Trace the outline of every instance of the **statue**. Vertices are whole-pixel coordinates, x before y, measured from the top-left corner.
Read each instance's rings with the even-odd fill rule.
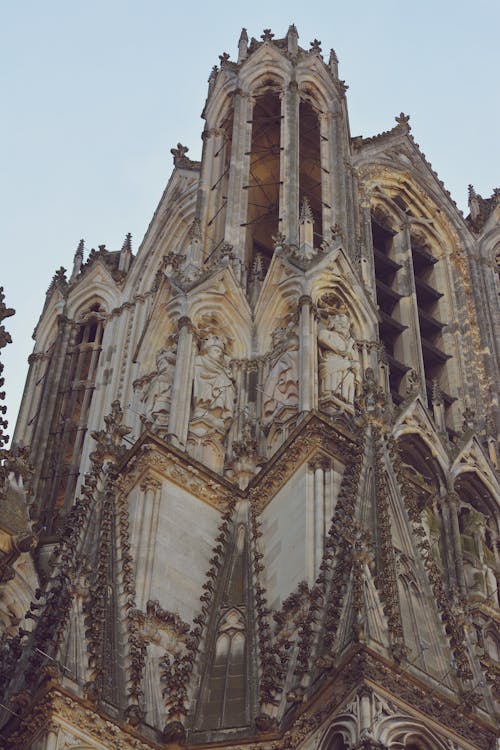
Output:
[[[193,398],[193,411],[192,420],[202,419],[210,424],[215,428],[225,433],[229,426],[234,411],[235,389],[230,367],[230,360],[226,353],[228,343],[226,337],[221,333],[210,329],[202,339],[199,353],[195,356]]]
[[[152,422],[152,429],[163,437],[166,435],[168,424],[176,359],[176,354],[173,346],[165,346],[158,351],[156,355],[156,373],[151,380],[143,396],[143,400],[146,404],[146,412],[148,416],[150,415]]]
[[[284,407],[288,406],[295,408],[298,404],[299,395],[298,390],[298,361],[299,339],[290,323],[286,328],[280,327],[273,333],[272,341],[274,354],[271,359],[271,366],[263,387],[263,417],[262,421],[265,427],[273,419],[274,415]]]
[[[462,550],[466,583],[471,593],[484,597],[496,606],[498,602],[498,595],[497,572],[494,554],[486,542],[486,518],[482,513],[473,508],[463,507],[460,514]]]
[[[325,311],[326,315],[318,333],[319,359],[320,397],[334,397],[351,404],[354,402],[357,387],[360,382],[360,366],[355,341],[350,332],[351,321],[344,307],[340,306],[335,309],[328,306]]]

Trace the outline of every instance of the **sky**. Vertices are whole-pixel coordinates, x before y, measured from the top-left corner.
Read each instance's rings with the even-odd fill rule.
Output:
[[[4,286],[7,305],[16,309],[16,315],[4,321],[14,341],[0,353],[5,366],[9,431],[13,430],[27,372],[27,358],[33,347],[32,336],[53,274],[61,265],[69,269],[79,240],[85,239],[86,253],[104,243],[110,251],[119,249],[127,232],[131,232],[136,252],[173,168],[170,149],[180,141],[188,147],[191,158],[200,159],[203,108],[210,70],[224,51],[235,60],[241,27],[258,40],[264,28],[271,28],[277,37],[284,36],[290,23],[297,25],[300,45],[308,49],[310,40],[321,39],[325,58],[333,46],[339,59],[340,77],[346,81],[351,134],[369,136],[391,128],[400,111],[410,114],[413,136],[461,210],[467,213],[467,186],[470,182],[486,198],[500,182],[500,98],[498,89],[500,5],[497,0],[418,0],[405,2],[358,0],[275,3],[268,0],[175,3],[159,0],[0,0],[0,285]]]

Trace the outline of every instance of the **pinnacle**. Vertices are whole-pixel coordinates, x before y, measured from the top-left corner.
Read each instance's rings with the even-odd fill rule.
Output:
[[[122,252],[125,251],[131,252],[132,250],[132,246],[131,244],[132,236],[130,232],[126,234],[121,250]]]
[[[300,223],[303,223],[307,221],[311,222],[313,221],[313,217],[310,205],[309,199],[305,196],[302,201],[300,215]]]

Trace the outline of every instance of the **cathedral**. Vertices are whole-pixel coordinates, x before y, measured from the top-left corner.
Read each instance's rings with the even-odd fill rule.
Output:
[[[500,255],[500,191],[485,199],[469,187],[469,215],[464,217],[414,140],[407,114],[398,115],[392,128],[371,137],[350,135],[344,80],[340,80],[336,52],[324,53],[317,39],[302,47],[294,25],[279,39],[268,28],[256,40],[242,30],[235,60],[224,52],[208,79],[201,161],[192,160],[183,143],[172,148],[173,171],[139,248],[127,234],[120,250],[76,248],[71,269],[55,272],[34,335],[35,343],[12,447],[6,450],[5,419],[0,419],[0,747],[4,750],[452,750],[495,750],[500,712],[499,358],[498,259]],[[14,312],[0,295],[0,321]],[[11,341],[5,326],[0,327],[0,349]]]

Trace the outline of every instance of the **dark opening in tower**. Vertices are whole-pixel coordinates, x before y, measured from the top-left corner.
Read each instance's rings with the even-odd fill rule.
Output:
[[[372,220],[372,235],[377,295],[380,316],[379,329],[380,340],[384,347],[389,370],[389,381],[392,397],[395,403],[399,403],[404,399],[400,392],[402,379],[411,367],[401,360],[401,348],[399,340],[402,333],[408,327],[399,321],[398,304],[402,296],[397,290],[397,276],[402,266],[393,259],[393,245],[394,231],[384,224],[382,218],[374,216]]]
[[[301,206],[306,197],[310,207],[314,224],[314,246],[318,247],[321,243],[323,238],[322,213],[322,184],[320,142],[320,129],[318,115],[309,102],[301,101],[299,108],[299,197]]]
[[[443,343],[442,332],[446,325],[440,319],[439,302],[444,294],[436,289],[437,283],[435,269],[438,259],[423,239],[411,236],[411,251],[418,310],[418,315],[426,383],[426,390],[430,405],[432,398],[434,381],[439,384],[445,409],[449,408],[455,399],[446,390],[447,381],[445,365],[450,356],[443,351]]]
[[[51,433],[52,448],[50,458],[46,466],[47,474],[42,478],[45,482],[44,523],[48,534],[57,529],[58,521],[68,509],[73,497],[79,473],[79,468],[92,398],[95,388],[96,375],[101,349],[104,324],[99,306],[95,304],[91,309],[87,318],[77,329],[73,346],[68,352],[68,365],[59,394],[59,403],[55,413],[55,418]]]
[[[278,233],[279,219],[281,133],[281,103],[278,95],[273,92],[267,92],[256,99],[252,116],[252,130],[249,183],[244,189],[248,190],[247,237],[247,257],[250,267],[257,256],[261,256],[266,268],[271,260],[274,246],[272,237]]]

